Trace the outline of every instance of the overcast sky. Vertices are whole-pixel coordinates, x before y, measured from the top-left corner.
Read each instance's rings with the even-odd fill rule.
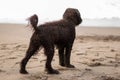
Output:
[[[25,19],[33,14],[38,14],[39,18],[39,21],[50,20],[56,20],[62,18],[62,16],[66,8],[70,7],[79,9],[79,10],[81,14],[82,18],[91,18],[89,19],[98,18],[106,18],[119,17],[120,19],[120,0],[0,0],[0,22],[3,21],[11,21],[9,20],[23,21],[23,23]]]

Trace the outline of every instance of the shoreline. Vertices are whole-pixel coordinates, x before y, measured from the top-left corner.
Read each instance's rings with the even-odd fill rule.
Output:
[[[0,24],[0,36],[1,40],[0,41],[8,41],[6,42],[13,41],[22,41],[27,42],[30,38],[33,32],[31,28],[28,26],[26,25],[28,24],[8,24],[2,23],[4,24]],[[92,27],[92,26],[90,27],[79,26],[75,27],[76,29],[76,38],[79,39],[77,38],[82,38],[86,39],[89,38],[98,40],[99,39],[105,39],[105,37],[107,38],[111,37],[110,38],[115,40],[116,38],[118,41],[120,34],[120,28],[116,27]],[[117,38],[118,36],[118,40]]]

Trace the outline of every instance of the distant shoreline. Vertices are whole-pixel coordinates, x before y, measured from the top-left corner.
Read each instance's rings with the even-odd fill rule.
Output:
[[[83,21],[81,25],[80,23],[81,26],[92,27],[90,26],[94,27],[92,26],[97,27],[120,27],[120,19],[118,18],[102,18],[98,19],[100,18],[96,19],[87,19],[83,18]],[[29,21],[23,20],[10,20],[6,21],[4,20],[0,20],[0,24],[4,24],[2,23],[7,24],[27,24],[28,22]],[[48,19],[44,20],[40,19],[39,22],[39,24],[41,24],[51,21],[56,21],[54,20],[50,20]],[[57,19],[56,18],[56,20],[57,20]]]
[[[26,26],[28,25],[26,24],[19,24],[15,23],[17,24],[9,23],[11,24],[7,23],[0,23],[0,37],[1,41],[9,41],[7,42],[12,41],[21,41],[28,42],[33,32],[31,28]],[[101,36],[104,37],[106,36],[111,38],[111,36],[113,36],[112,39],[113,39],[117,38],[114,36],[120,36],[120,27],[113,27],[115,26],[111,27],[99,27],[89,26],[91,27],[85,26],[80,26],[76,27],[76,37],[85,38],[85,39],[89,38],[93,39],[91,38],[94,37],[99,36],[97,39]],[[88,36],[93,36],[91,37]],[[14,39],[15,38],[17,39]]]
[[[95,27],[100,28],[120,28],[120,26],[103,26],[105,25],[101,26],[89,25],[79,25],[76,27],[81,27],[85,28],[83,27],[90,28],[88,27],[93,28],[97,28]],[[29,23],[0,23],[0,25],[27,25]],[[39,23],[38,25],[40,25]]]

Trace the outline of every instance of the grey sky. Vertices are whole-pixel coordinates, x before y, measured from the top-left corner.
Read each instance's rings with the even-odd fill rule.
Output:
[[[66,8],[71,7],[79,9],[80,13],[81,11],[82,18],[91,18],[89,19],[98,18],[106,18],[119,17],[120,19],[120,0],[0,0],[0,21],[5,20],[13,20],[24,21],[25,19],[26,18],[33,14],[37,13],[40,19],[40,21],[49,20],[47,21],[52,20],[60,19]]]

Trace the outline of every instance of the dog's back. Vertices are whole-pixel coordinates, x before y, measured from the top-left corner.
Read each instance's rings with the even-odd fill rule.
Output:
[[[38,26],[37,26],[36,22],[38,19],[39,18],[35,15],[34,15],[30,17],[30,22],[33,27],[33,28],[36,32],[37,30],[40,38],[40,39],[44,39],[41,41],[44,41],[49,40],[55,44],[65,43],[71,40],[74,40],[75,36],[75,25],[71,23],[66,20],[62,19],[62,20],[52,22],[48,22],[44,24],[42,24]]]

